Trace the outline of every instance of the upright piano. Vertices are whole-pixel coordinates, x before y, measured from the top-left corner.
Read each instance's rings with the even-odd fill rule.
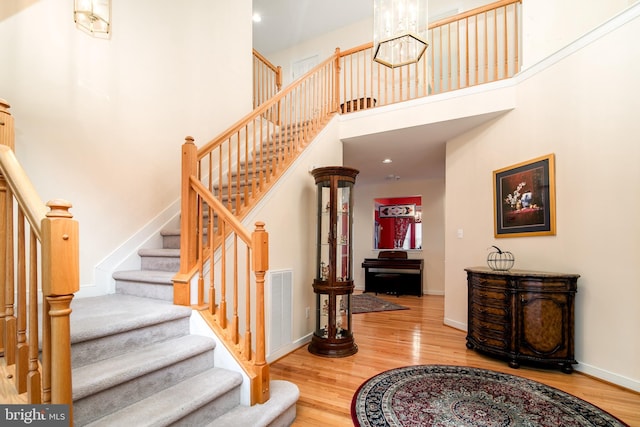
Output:
[[[405,294],[422,296],[423,271],[424,259],[408,259],[407,251],[380,251],[377,258],[365,258],[362,266],[365,270],[365,292],[386,293],[398,295]]]

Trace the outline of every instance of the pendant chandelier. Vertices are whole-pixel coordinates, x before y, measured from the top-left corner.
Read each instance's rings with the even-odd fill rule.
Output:
[[[428,0],[374,0],[374,12],[373,16],[374,30],[373,44],[375,61],[392,68],[416,62],[421,58],[428,45],[426,38],[428,27]]]
[[[74,0],[74,20],[78,28],[94,36],[101,37],[107,37],[110,32],[110,13],[111,11],[110,0]]]

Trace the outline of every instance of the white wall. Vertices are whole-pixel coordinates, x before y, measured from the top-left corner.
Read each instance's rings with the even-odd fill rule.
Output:
[[[523,69],[530,67],[583,35],[638,0],[608,0],[604,1],[584,0],[523,0],[522,44]]]
[[[637,307],[640,296],[636,268],[640,255],[640,224],[637,213],[640,209],[640,201],[637,197],[640,181],[640,147],[637,142],[640,126],[637,113],[640,108],[640,52],[635,45],[640,33],[640,5],[634,8],[633,21],[581,48],[579,43],[569,48],[567,58],[534,67],[534,72],[524,73],[517,81],[517,107],[510,113],[449,142],[447,148],[445,223],[446,268],[445,273],[445,322],[455,326],[465,326],[467,321],[467,300],[465,267],[485,264],[488,247],[496,245],[515,254],[516,268],[581,274],[576,298],[575,347],[577,369],[635,390],[640,390],[640,334],[635,333],[640,322],[640,312]],[[556,159],[556,179],[557,235],[498,239],[493,238],[493,212],[492,171],[553,152]],[[465,228],[464,240],[455,238],[457,228]]]
[[[16,129],[16,152],[42,199],[64,198],[74,203],[71,211],[80,224],[81,294],[94,286],[94,267],[179,198],[181,145],[186,135],[194,136],[198,145],[203,145],[251,109],[251,0],[233,2],[146,0],[112,2],[112,36],[106,40],[94,38],[76,29],[73,20],[73,1],[41,0],[15,13],[0,22],[0,97],[10,102]],[[92,294],[105,290],[93,289]]]

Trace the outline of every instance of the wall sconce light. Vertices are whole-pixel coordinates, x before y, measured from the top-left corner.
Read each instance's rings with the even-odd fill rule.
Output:
[[[428,46],[426,39],[428,27],[428,0],[374,0],[374,12],[373,17],[374,27],[373,44],[375,61],[392,68],[417,62],[421,57]]]
[[[77,27],[90,34],[97,37],[108,37],[110,30],[110,0],[74,0],[74,20]]]

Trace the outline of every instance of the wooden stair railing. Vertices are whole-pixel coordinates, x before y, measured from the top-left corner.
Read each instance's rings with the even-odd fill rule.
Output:
[[[251,403],[263,403],[269,399],[269,377],[265,354],[264,293],[264,279],[268,266],[268,236],[263,223],[258,223],[252,235],[239,222],[282,174],[335,113],[336,105],[332,90],[336,76],[336,61],[332,58],[317,66],[292,86],[278,93],[217,138],[197,149],[192,138],[188,136],[183,147],[182,173],[181,256],[180,271],[174,278],[174,303],[184,305],[194,304],[203,308],[202,314],[222,339],[252,380]],[[193,299],[190,291],[192,281],[196,282],[197,295]],[[278,117],[277,123],[272,122],[268,117]]]
[[[70,327],[71,300],[79,289],[79,239],[78,224],[69,212],[70,203],[60,200],[53,200],[44,205],[14,154],[14,135],[13,118],[9,112],[9,104],[0,99],[0,272],[0,349],[8,367],[14,370],[15,389],[18,394],[27,392],[27,402],[35,404],[67,404],[72,417],[72,389]],[[39,306],[41,307],[42,347],[39,349]],[[39,291],[43,296],[39,302]]]
[[[257,223],[253,235],[244,228],[241,221],[336,112],[345,113],[385,105],[510,77],[519,71],[519,21],[521,0],[503,0],[430,25],[431,55],[425,55],[419,63],[391,69],[372,62],[371,43],[342,52],[337,48],[335,54],[284,89],[277,88],[275,92],[259,87],[254,89],[254,110],[222,134],[198,149],[191,137],[187,137],[182,152],[181,260],[179,273],[174,277],[174,303],[184,305],[195,304],[252,379],[251,403],[261,403],[269,399],[269,372],[265,360],[264,279],[268,266],[268,237],[263,223]],[[276,87],[281,83],[281,71],[254,50],[254,74],[254,84],[272,87],[274,81],[261,75],[275,75]],[[198,294],[191,296],[192,282]],[[273,94],[269,99],[263,99],[262,93]],[[443,58],[435,60],[434,51]]]

